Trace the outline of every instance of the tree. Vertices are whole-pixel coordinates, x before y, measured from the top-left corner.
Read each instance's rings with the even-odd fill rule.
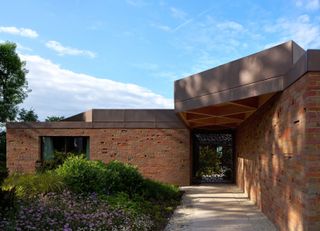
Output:
[[[49,116],[44,120],[47,122],[51,122],[60,121],[64,119],[66,117],[62,116]]]
[[[16,51],[16,44],[9,42],[0,43],[0,122],[4,123],[8,121],[12,121],[15,119],[18,112],[18,108],[17,105],[23,102],[26,97],[28,92],[29,92],[27,84],[26,75],[28,71],[26,70],[24,61],[21,61]]]
[[[35,113],[33,109],[28,110],[24,109],[20,109],[22,110],[19,113],[18,120],[22,122],[37,122],[38,120],[38,115]]]

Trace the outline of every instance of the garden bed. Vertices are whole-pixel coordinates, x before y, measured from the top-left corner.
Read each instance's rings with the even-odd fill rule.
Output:
[[[180,202],[181,194],[178,187],[146,179],[133,166],[115,161],[105,164],[99,161],[91,161],[79,156],[72,156],[56,169],[34,174],[13,175],[4,180],[0,194],[1,199],[0,224],[0,230],[163,230],[168,220],[175,208]]]

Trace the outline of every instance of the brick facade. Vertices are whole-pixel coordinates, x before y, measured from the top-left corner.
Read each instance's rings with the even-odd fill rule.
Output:
[[[188,77],[175,82],[175,109],[148,109],[144,110],[122,109],[94,109],[72,116],[61,122],[7,123],[7,164],[10,171],[34,172],[36,161],[40,159],[40,136],[90,136],[90,159],[108,162],[115,159],[137,165],[144,176],[162,181],[179,185],[190,185],[192,159],[190,153],[190,130],[195,129],[211,130],[232,129],[236,131],[235,149],[236,153],[236,182],[277,226],[281,230],[291,230],[320,231],[320,55],[320,50],[304,50],[292,41],[274,47]]]
[[[7,128],[7,165],[11,173],[15,171],[26,172],[34,172],[35,168],[35,162],[40,159],[40,136],[90,136],[90,159],[95,160],[101,160],[107,163],[108,162],[115,159],[136,165],[144,176],[164,182],[172,183],[178,185],[190,185],[190,135],[188,129],[87,129],[37,129]]]
[[[320,74],[309,72],[284,91],[277,95],[247,120],[237,129],[236,142],[237,164],[237,183],[248,195],[277,226],[281,230],[320,230],[320,105]]]

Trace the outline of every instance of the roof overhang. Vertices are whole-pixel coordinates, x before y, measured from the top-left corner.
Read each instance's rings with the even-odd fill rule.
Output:
[[[254,54],[185,78],[175,81],[175,110],[190,128],[223,129],[230,129],[235,128],[278,92],[282,91],[308,71],[320,71],[320,50],[311,50],[305,51],[294,42],[290,41],[279,45]]]

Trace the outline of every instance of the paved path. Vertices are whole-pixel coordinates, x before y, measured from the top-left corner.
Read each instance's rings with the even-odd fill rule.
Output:
[[[168,225],[164,231],[175,231],[179,230],[184,231],[234,231],[275,231],[276,229],[272,223],[268,220],[266,216],[259,211],[257,207],[252,204],[241,190],[234,185],[220,184],[208,185],[181,187],[185,192],[183,199],[182,205],[177,208]]]

